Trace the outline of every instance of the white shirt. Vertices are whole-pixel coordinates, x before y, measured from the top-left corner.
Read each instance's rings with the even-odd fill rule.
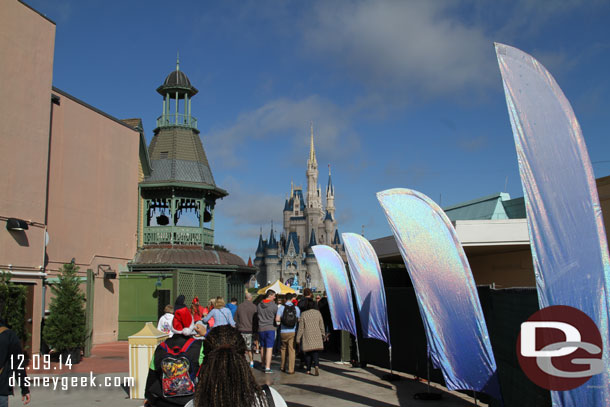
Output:
[[[273,399],[274,403],[276,407],[287,407],[287,405],[284,399],[283,398],[273,387],[269,386]],[[194,404],[194,400],[190,400],[184,407],[195,407]],[[256,407],[259,405],[258,401],[255,406],[252,407]]]
[[[170,339],[173,336],[172,327],[173,320],[174,316],[172,313],[166,313],[159,319],[157,329],[169,335]]]

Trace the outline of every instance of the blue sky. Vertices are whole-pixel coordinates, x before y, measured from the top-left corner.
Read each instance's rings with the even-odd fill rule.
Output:
[[[374,194],[387,188],[406,187],[420,191],[446,206],[505,190],[513,197],[522,196],[515,149],[494,49],[493,41],[514,45],[537,58],[553,75],[571,103],[582,128],[596,177],[610,176],[610,1],[507,1],[200,1],[28,0],[28,4],[57,23],[53,84],[57,87],[118,118],[142,117],[148,142],[163,104],[155,90],[175,67],[176,53],[180,51],[180,67],[199,90],[192,106],[217,185],[231,194],[217,203],[216,240],[244,258],[253,257],[261,225],[267,237],[271,220],[281,230],[282,208],[292,180],[306,188],[305,168],[308,154],[309,122],[313,122],[322,191],[326,188],[327,164],[331,164],[340,232],[362,232],[369,240],[392,234]]]

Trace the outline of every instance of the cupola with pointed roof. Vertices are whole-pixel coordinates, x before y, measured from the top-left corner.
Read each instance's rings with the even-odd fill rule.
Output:
[[[143,238],[143,244],[194,244],[203,246],[213,244],[214,212],[216,201],[228,195],[227,191],[216,186],[197,126],[197,121],[191,116],[191,98],[199,92],[191,83],[188,77],[180,68],[179,58],[176,64],[176,70],[167,75],[165,81],[156,91],[163,96],[163,108],[148,149],[152,171],[140,184],[141,195],[145,202],[145,213]]]
[[[120,318],[125,327],[124,338],[128,336],[133,325],[150,319],[152,307],[146,306],[136,309],[128,304],[144,302],[166,304],[179,295],[185,295],[188,303],[194,296],[221,296],[236,297],[240,302],[244,297],[244,286],[256,271],[251,261],[246,265],[243,259],[214,242],[215,222],[214,215],[216,202],[229,194],[216,185],[206,155],[196,121],[191,114],[191,100],[198,92],[182,69],[178,60],[176,64],[176,70],[167,75],[163,84],[156,89],[163,99],[162,115],[158,118],[147,153],[150,160],[150,171],[144,171],[144,180],[139,183],[138,215],[138,248],[132,260],[128,263],[129,275],[121,283]],[[127,121],[143,131],[141,121]],[[260,244],[264,248],[265,242],[261,240]],[[123,283],[129,278],[130,283]]]
[[[157,118],[157,128],[177,126],[197,129],[197,119],[191,116],[191,98],[199,92],[191,83],[186,73],[180,70],[179,56],[176,63],[176,70],[170,73],[166,78],[163,84],[157,88],[157,92],[163,97],[163,106],[162,115]]]

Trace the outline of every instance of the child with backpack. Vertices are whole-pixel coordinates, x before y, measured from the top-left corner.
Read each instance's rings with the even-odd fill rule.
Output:
[[[145,406],[158,407],[172,407],[183,406],[193,398],[198,375],[203,358],[203,348],[201,340],[197,340],[192,336],[195,334],[193,318],[189,309],[184,304],[184,296],[180,295],[176,301],[172,326],[173,336],[157,346],[150,366],[146,384],[145,395],[146,399]]]

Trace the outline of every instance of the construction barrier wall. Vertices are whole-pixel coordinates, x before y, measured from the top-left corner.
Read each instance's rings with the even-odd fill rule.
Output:
[[[174,287],[174,293],[185,296],[187,305],[191,304],[192,299],[196,296],[198,297],[201,305],[206,306],[209,299],[221,296],[226,300],[227,294],[227,282],[224,274],[187,270],[175,270]]]
[[[152,322],[156,327],[159,317],[159,308],[169,304],[173,304],[173,298],[171,294],[173,287],[173,274],[129,272],[124,272],[119,275],[119,299],[118,340],[127,340],[128,337],[138,332],[145,326],[146,322]]]
[[[529,316],[539,309],[536,288],[491,289],[487,286],[481,286],[478,290],[498,369],[500,383],[503,393],[505,407],[551,406],[550,393],[531,382],[522,371],[517,361],[516,345],[521,323],[527,320]],[[413,287],[386,287],[386,293],[392,350],[392,366],[394,370],[411,374],[426,379],[428,375],[427,370],[428,365],[426,337]],[[382,367],[389,368],[388,346],[384,342],[373,339],[364,339],[359,335],[360,361]],[[434,369],[430,361],[430,377],[433,382],[445,384],[440,369]],[[495,407],[502,405],[491,399],[481,396],[481,400]],[[356,316],[359,334],[360,333],[359,316]],[[464,392],[471,396],[473,392]]]

